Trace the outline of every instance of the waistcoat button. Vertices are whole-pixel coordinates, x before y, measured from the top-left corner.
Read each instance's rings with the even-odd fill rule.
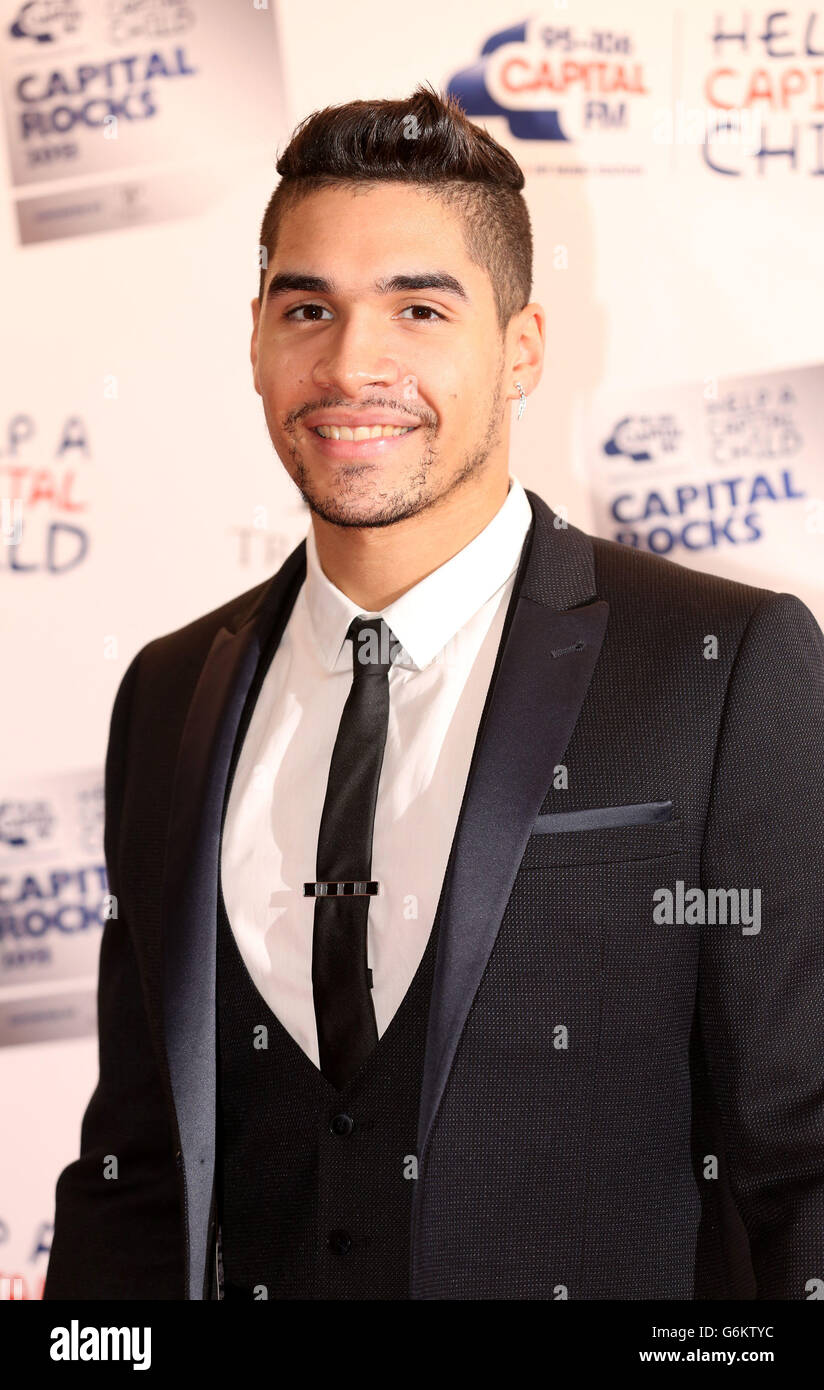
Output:
[[[330,1123],[330,1129],[333,1134],[343,1137],[349,1135],[352,1131],[354,1127],[354,1122],[351,1116],[344,1113],[340,1113],[333,1117]]]
[[[329,1247],[337,1253],[344,1254],[350,1250],[352,1243],[352,1239],[349,1233],[343,1230],[335,1230],[330,1232],[328,1238]]]

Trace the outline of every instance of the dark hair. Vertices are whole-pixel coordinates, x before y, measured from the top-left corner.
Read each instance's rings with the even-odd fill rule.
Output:
[[[462,218],[467,255],[490,276],[502,334],[513,315],[530,302],[533,246],[528,208],[522,194],[525,178],[514,157],[482,128],[470,122],[456,97],[443,97],[427,84],[420,84],[408,99],[355,101],[315,112],[300,124],[275,165],[281,179],[267,205],[260,232],[260,247],[267,249],[258,292],[262,301],[266,265],[274,254],[280,220],[304,195],[333,186],[395,180],[427,187],[435,197],[456,208]]]

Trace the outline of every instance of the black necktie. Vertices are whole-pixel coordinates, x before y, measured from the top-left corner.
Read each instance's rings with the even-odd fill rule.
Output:
[[[355,1073],[378,1040],[367,958],[367,924],[370,896],[377,893],[378,883],[370,881],[374,816],[387,731],[389,707],[388,670],[400,649],[383,618],[355,618],[346,634],[353,644],[353,682],[343,711],[332,756],[318,839],[316,883],[303,889],[315,893],[312,966],[313,991],[321,1073],[340,1090]]]

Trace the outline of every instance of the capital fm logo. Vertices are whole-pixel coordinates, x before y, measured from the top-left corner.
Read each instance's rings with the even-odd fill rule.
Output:
[[[53,809],[46,799],[27,800],[21,799],[0,801],[0,847],[5,846],[16,849],[20,848],[29,849],[53,838],[57,819]]]
[[[635,36],[628,31],[589,26],[563,26],[542,17],[534,17],[492,34],[482,45],[478,61],[454,74],[447,83],[447,93],[457,97],[469,117],[504,116],[513,136],[521,140],[571,142],[590,131],[607,132],[629,129],[632,99],[649,95],[642,64],[637,58]]]
[[[30,39],[40,44],[53,42],[74,35],[80,25],[81,15],[80,8],[69,0],[25,0],[9,28],[10,37],[18,39]]]
[[[635,463],[651,462],[676,451],[683,432],[678,426],[674,415],[669,412],[655,415],[626,416],[617,422],[610,437],[603,445],[603,453],[609,457],[624,457]]]

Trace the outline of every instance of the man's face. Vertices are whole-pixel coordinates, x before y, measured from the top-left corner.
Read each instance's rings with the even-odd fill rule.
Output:
[[[265,278],[262,301],[253,300],[252,360],[255,380],[274,447],[311,510],[329,522],[350,526],[384,525],[418,513],[493,469],[507,477],[510,380],[503,380],[507,346],[499,332],[490,278],[466,256],[459,217],[438,201],[403,183],[388,183],[359,189],[337,188],[306,195],[282,220],[276,247]],[[372,438],[375,423],[394,422],[410,431],[394,437]],[[347,431],[370,428],[370,438],[346,438]],[[342,438],[320,437],[318,427],[332,435],[343,425]]]

